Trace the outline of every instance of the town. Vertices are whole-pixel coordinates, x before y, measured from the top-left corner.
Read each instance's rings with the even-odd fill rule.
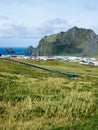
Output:
[[[17,55],[0,55],[0,58],[13,58],[18,59],[33,60],[51,60],[49,61],[58,60],[68,62],[76,62],[82,64],[89,65],[98,66],[98,58],[92,57],[85,57],[71,56],[31,56]]]

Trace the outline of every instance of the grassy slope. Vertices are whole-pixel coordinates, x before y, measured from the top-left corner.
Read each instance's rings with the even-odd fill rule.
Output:
[[[79,63],[70,62],[56,61],[43,61],[39,60],[41,61],[37,60],[36,61],[34,60],[28,60],[30,61],[26,60],[21,60],[24,62],[30,63],[36,65],[50,69],[57,70],[61,71],[67,73],[65,72],[72,73],[80,74],[87,75],[93,75],[98,76],[98,67],[96,66],[97,67],[90,65],[83,65]]]
[[[45,42],[50,43],[54,42],[57,36],[57,34],[53,34],[55,35],[46,36],[44,39]]]
[[[29,129],[34,130],[97,130],[98,128],[97,121],[98,123],[98,112],[97,108],[98,108],[97,102],[98,94],[97,92],[98,88],[98,77],[83,76],[78,78],[70,79],[66,77],[45,72],[44,71],[32,68],[15,63],[7,62],[9,61],[0,60],[0,129],[15,130],[25,130]],[[87,66],[79,65],[72,63],[68,63],[53,61],[54,62],[46,61],[28,61],[26,62],[31,62],[34,64],[39,64],[39,65],[53,69],[65,71],[80,72],[86,74],[92,74],[92,73],[96,75],[98,71],[98,67]]]

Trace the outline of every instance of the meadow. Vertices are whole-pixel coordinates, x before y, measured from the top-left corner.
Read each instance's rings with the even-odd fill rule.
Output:
[[[58,70],[64,72],[69,72],[81,74],[76,78],[69,78],[63,75],[59,75],[51,73],[38,69],[30,67],[20,64],[0,59],[0,130],[98,130],[98,73],[98,67],[92,66],[88,66],[75,63],[66,62],[60,61],[44,61],[26,60],[22,60],[22,61],[33,64],[50,69]]]

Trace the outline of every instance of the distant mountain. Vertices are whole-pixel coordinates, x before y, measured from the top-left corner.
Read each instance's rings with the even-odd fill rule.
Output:
[[[66,32],[61,32],[57,34],[49,35],[51,36],[46,36],[40,40],[39,44],[36,49],[36,50],[39,55],[69,55],[67,54],[74,55],[97,55],[98,53],[98,36],[93,30],[89,29],[80,28],[76,27],[74,27],[70,29]]]

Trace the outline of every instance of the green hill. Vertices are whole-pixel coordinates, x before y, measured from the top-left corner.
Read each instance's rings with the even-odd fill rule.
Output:
[[[36,49],[37,53],[40,55],[64,55],[68,54],[75,55],[97,55],[98,53],[98,35],[94,34],[96,33],[92,31],[94,30],[89,29],[85,29],[76,27],[74,27],[70,29],[66,32],[61,32],[57,34],[49,35],[51,36],[46,36],[40,40],[39,44]]]

